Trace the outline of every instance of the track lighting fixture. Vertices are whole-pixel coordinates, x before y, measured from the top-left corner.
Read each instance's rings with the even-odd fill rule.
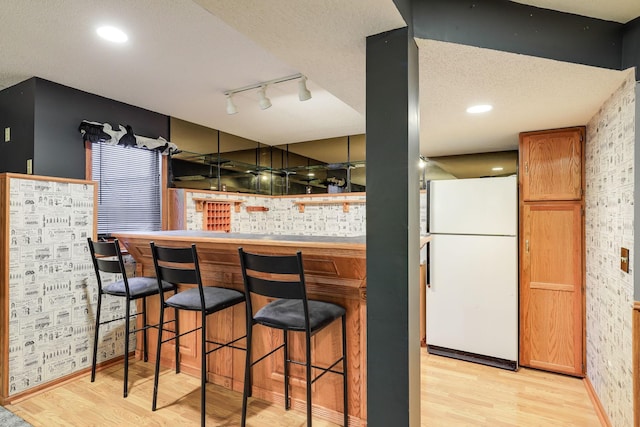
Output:
[[[233,101],[232,97],[232,93],[227,95],[226,106],[226,110],[227,114],[232,115],[237,113],[238,111],[236,106]]]
[[[258,91],[259,99],[260,97],[259,102],[260,109],[264,110],[269,108],[273,105],[272,104],[269,98],[266,97],[266,85],[263,85]]]
[[[228,115],[236,114],[238,110],[232,99],[234,94],[257,89],[259,100],[259,107],[263,110],[270,108],[272,104],[270,100],[266,95],[267,86],[293,80],[300,79],[298,83],[298,97],[300,101],[305,101],[311,99],[312,96],[306,85],[307,77],[301,74],[296,74],[281,78],[255,84],[236,89],[225,91],[226,99],[226,110]]]
[[[298,82],[298,96],[300,101],[305,101],[311,99],[311,94],[306,85],[307,78],[303,75]]]

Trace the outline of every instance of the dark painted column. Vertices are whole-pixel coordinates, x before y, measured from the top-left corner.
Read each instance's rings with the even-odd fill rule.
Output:
[[[419,282],[419,163],[418,55],[417,48],[407,27],[367,37],[366,65],[367,223],[367,420],[370,427],[420,426],[420,367],[418,286]]]

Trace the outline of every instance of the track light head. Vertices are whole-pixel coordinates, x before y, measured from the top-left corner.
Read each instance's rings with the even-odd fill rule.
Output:
[[[311,99],[312,96],[306,85],[306,83],[307,79],[303,74],[298,82],[298,92],[299,100],[301,101],[305,101]]]
[[[261,110],[264,110],[269,108],[273,105],[272,104],[269,98],[266,97],[266,85],[262,85],[258,91],[258,94],[260,98],[259,101],[259,106]]]
[[[228,115],[232,115],[237,113],[238,111],[236,106],[233,101],[231,93],[227,95],[226,106],[226,111]]]

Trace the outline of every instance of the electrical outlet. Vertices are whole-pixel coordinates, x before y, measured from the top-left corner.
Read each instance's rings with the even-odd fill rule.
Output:
[[[32,173],[33,175],[32,163],[32,159],[27,159],[27,174],[31,175]]]
[[[629,272],[629,249],[621,247],[620,264],[620,266],[621,270],[627,273]]]
[[[9,142],[11,139],[10,131],[10,127],[6,127],[4,131],[4,140],[5,142]]]

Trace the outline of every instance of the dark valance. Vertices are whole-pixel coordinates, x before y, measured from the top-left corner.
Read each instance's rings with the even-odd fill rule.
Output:
[[[92,122],[83,120],[79,127],[79,131],[83,136],[83,141],[100,142],[112,145],[118,145],[149,149],[150,150],[157,150],[165,154],[170,154],[178,151],[177,146],[161,137],[153,138],[135,135],[131,126],[124,127],[120,124],[118,130],[114,129],[109,123]]]

